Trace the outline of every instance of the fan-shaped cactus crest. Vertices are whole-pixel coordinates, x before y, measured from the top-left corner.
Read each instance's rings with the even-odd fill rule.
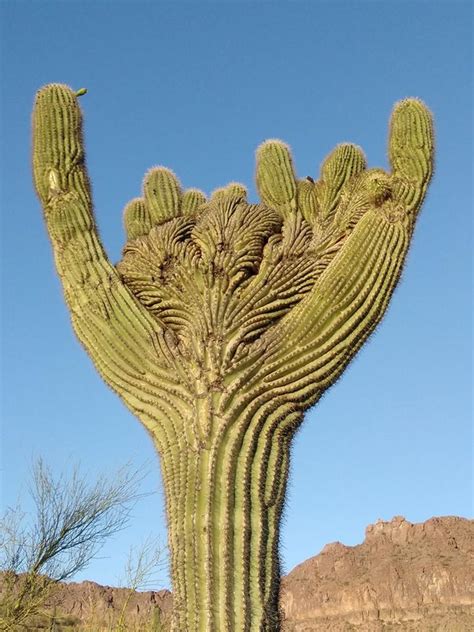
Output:
[[[323,162],[319,178],[297,178],[289,148],[279,140],[267,140],[257,151],[256,181],[261,202],[250,204],[245,187],[235,182],[214,192],[208,200],[199,189],[184,190],[171,170],[156,166],[145,175],[141,194],[125,207],[124,218],[127,240],[120,263],[110,264],[97,234],[85,165],[79,97],[67,86],[52,84],[37,92],[33,121],[33,163],[36,188],[42,204],[58,270],[76,333],[101,375],[149,431],[159,453],[165,489],[174,600],[173,630],[183,632],[277,631],[279,627],[278,593],[280,572],[278,552],[279,524],[285,495],[291,442],[305,412],[340,375],[381,319],[400,276],[417,215],[433,170],[433,136],[431,115],[421,101],[409,98],[395,105],[390,124],[389,153],[392,172],[368,168],[362,151],[352,144],[340,144]]]

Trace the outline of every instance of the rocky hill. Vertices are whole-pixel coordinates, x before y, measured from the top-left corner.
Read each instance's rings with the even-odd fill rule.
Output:
[[[281,607],[284,614],[284,630],[288,632],[442,632],[465,632],[474,630],[474,520],[456,517],[433,518],[423,523],[413,524],[398,516],[387,522],[381,521],[367,527],[363,544],[351,547],[338,542],[326,545],[321,553],[299,565],[281,580]],[[158,617],[166,625],[172,605],[172,595],[169,591],[135,593],[126,589],[106,587],[90,582],[64,584],[56,596],[57,630],[110,630],[123,611],[131,630],[150,630],[161,629],[157,624]]]
[[[288,631],[294,632],[403,631],[461,632],[474,630],[474,521],[456,517],[433,518],[423,523],[413,524],[399,516],[388,522],[381,521],[367,527],[365,541],[360,545],[349,547],[338,542],[326,545],[320,554],[300,564],[282,580],[281,602],[285,615]]]

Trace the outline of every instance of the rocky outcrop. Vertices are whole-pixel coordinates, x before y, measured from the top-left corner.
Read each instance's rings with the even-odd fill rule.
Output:
[[[367,527],[363,544],[351,547],[338,542],[326,545],[320,554],[302,563],[282,579],[281,602],[285,632],[466,632],[474,630],[474,521],[457,517],[432,518],[423,523],[412,524],[400,516],[388,522],[381,521]],[[103,586],[90,582],[63,584],[55,596],[58,630],[81,630],[81,623],[90,629],[112,629],[123,613],[130,629],[143,631],[167,629],[172,605],[172,595],[168,590],[137,593],[128,589]],[[163,626],[156,625],[159,617]]]
[[[421,524],[412,524],[400,516],[388,522],[381,521],[367,527],[365,542],[351,548],[338,542],[326,545],[320,554],[304,562],[282,579],[281,604],[285,617],[286,630],[290,632],[389,631],[444,631],[457,632],[474,630],[474,521],[456,517],[433,518]]]
[[[80,629],[80,624],[85,624],[90,628],[92,622],[99,629],[111,629],[118,624],[121,616],[126,623],[133,623],[133,629],[144,630],[149,627],[153,628],[152,622],[158,618],[166,626],[170,619],[172,604],[172,596],[169,590],[138,592],[130,589],[105,586],[100,585],[94,582],[85,581],[80,583],[71,582],[62,585],[59,591],[55,593],[49,605],[50,611],[55,605],[59,620],[66,620]]]

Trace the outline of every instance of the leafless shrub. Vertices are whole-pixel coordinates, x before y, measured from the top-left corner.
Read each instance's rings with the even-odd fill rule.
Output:
[[[53,592],[57,582],[70,578],[85,568],[109,537],[121,530],[128,524],[130,513],[138,499],[145,495],[137,493],[138,487],[145,475],[125,465],[111,480],[101,475],[94,484],[88,483],[76,466],[69,478],[62,474],[56,480],[42,460],[38,459],[33,468],[33,479],[30,491],[35,507],[35,515],[29,527],[25,526],[25,514],[19,506],[7,509],[0,521],[0,568],[3,572],[0,588],[0,630],[10,632],[27,628],[28,620],[40,613]]]

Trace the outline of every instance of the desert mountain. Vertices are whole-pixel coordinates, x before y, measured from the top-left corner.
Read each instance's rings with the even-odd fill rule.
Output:
[[[466,632],[474,630],[474,520],[457,517],[437,517],[415,525],[400,516],[388,522],[380,521],[367,527],[364,543],[356,546],[346,546],[338,542],[326,545],[320,553],[299,565],[282,579],[281,602],[285,632],[393,632]],[[169,591],[135,593],[127,589],[101,586],[92,582],[62,584],[50,609],[56,607],[57,623],[56,630],[98,630],[110,628],[123,611],[130,629],[143,630],[163,629],[156,623],[160,619],[166,630],[173,598]]]
[[[413,524],[401,517],[396,517],[388,522],[380,521],[367,527],[364,542],[351,548],[338,542],[326,545],[320,554],[297,566],[282,580],[281,601],[289,632],[343,632],[349,631],[374,632],[378,631],[461,632],[474,630],[474,521],[458,517],[446,517],[432,518],[423,523]]]

